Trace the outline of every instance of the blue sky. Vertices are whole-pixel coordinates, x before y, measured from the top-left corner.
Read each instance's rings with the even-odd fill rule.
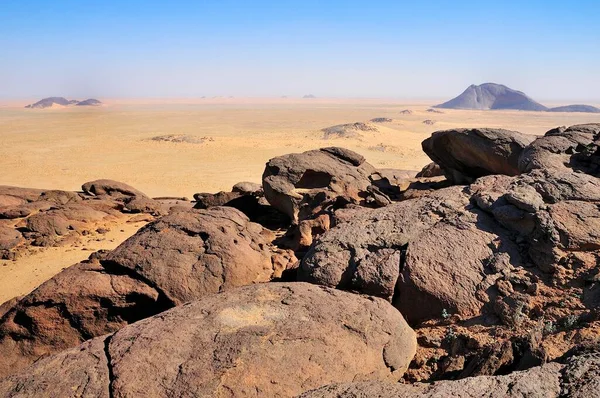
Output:
[[[600,1],[434,1],[258,1],[113,1],[93,2],[71,1],[0,1],[0,98],[23,98],[56,95],[75,97],[146,97],[259,96],[301,95],[309,93],[325,97],[443,98],[456,95],[472,83],[497,82],[524,91],[538,100],[600,100],[600,27]]]

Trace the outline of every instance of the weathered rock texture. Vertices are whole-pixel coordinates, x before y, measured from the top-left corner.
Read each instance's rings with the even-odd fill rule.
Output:
[[[379,382],[367,382],[331,385],[327,386],[302,394],[300,398],[360,398],[385,397],[404,398],[465,397],[513,398],[530,397],[549,398],[570,397],[589,398],[597,396],[600,385],[600,355],[593,354],[579,357],[573,357],[564,365],[557,363],[551,363],[522,372],[516,372],[503,376],[482,376],[453,381],[442,381],[431,384],[425,384],[417,383],[413,385]]]
[[[422,143],[423,150],[434,162],[438,164],[447,178],[457,184],[470,183],[475,179],[486,175],[495,174],[515,175],[519,174],[519,158],[525,147],[533,141],[535,137],[508,130],[498,129],[487,129],[460,129],[441,131],[436,132]]]
[[[0,350],[4,354],[0,359],[0,375],[6,375],[21,368],[47,353],[53,353],[78,344],[87,339],[117,330],[125,325],[158,313],[174,306],[235,287],[267,281],[281,276],[284,270],[296,263],[293,254],[271,247],[272,233],[251,222],[240,212],[232,208],[217,208],[207,210],[183,211],[174,213],[146,226],[112,252],[98,260],[93,260],[67,268],[16,303],[0,319]]]
[[[414,355],[416,343],[414,333],[396,310],[383,300],[364,297],[307,284],[294,283],[290,284],[264,284],[241,288],[211,296],[126,327],[114,334],[89,341],[79,347],[39,361],[22,373],[0,381],[0,396],[19,395],[65,396],[80,395],[105,397],[112,396],[292,396],[328,383],[367,380],[397,381],[403,374]]]
[[[434,159],[443,168],[454,170],[448,177],[470,174],[465,180],[474,180],[472,184],[441,189],[375,210],[355,209],[340,214],[337,225],[318,239],[303,259],[298,272],[299,279],[328,286],[371,294],[390,300],[416,328],[421,345],[406,380],[412,381],[481,375],[494,375],[531,367],[559,357],[574,348],[598,342],[600,291],[597,265],[600,261],[600,181],[598,177],[600,125],[580,125],[552,130],[529,145],[519,142],[512,148],[518,133],[487,135],[461,130],[436,133],[447,137],[450,144],[475,134],[480,150],[478,161],[484,171],[475,174],[462,157],[466,152],[457,150],[449,144],[438,148],[439,157]]]

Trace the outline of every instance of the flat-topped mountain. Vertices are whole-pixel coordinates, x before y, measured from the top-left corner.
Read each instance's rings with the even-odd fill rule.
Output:
[[[490,83],[486,83],[481,85],[471,85],[460,95],[444,103],[435,106],[435,108],[460,109],[493,110],[491,109],[506,109],[536,111],[544,111],[548,108],[529,97],[524,93],[500,84]]]
[[[83,101],[73,100],[69,100],[63,97],[49,97],[41,100],[33,104],[29,104],[24,108],[38,109],[42,109],[54,106],[54,105],[65,106],[75,105],[80,106],[98,106],[102,104],[99,100],[95,99],[87,99]]]
[[[593,113],[600,113],[600,108],[594,107],[595,106],[577,104],[575,105],[570,105],[557,107],[548,109],[549,112],[572,112]]]

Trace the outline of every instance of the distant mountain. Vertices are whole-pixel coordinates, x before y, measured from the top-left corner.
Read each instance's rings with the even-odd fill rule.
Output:
[[[313,99],[317,97],[311,94],[306,94],[308,95],[304,95],[303,98],[306,99]]]
[[[71,105],[86,106],[97,106],[102,104],[99,100],[93,99],[89,99],[82,101],[72,100],[68,100],[63,97],[49,97],[41,100],[33,104],[28,105],[24,108],[41,109],[51,107],[54,105],[67,106]]]
[[[83,101],[81,101],[76,103],[77,106],[98,106],[102,104],[101,101],[100,101],[96,99],[87,99]]]
[[[572,112],[593,113],[600,113],[600,108],[594,107],[595,106],[577,104],[575,105],[570,105],[557,107],[548,109],[549,112]]]
[[[480,85],[471,85],[459,96],[445,103],[435,106],[435,108],[458,109],[474,109],[478,110],[507,109],[533,111],[546,111],[548,108],[532,99],[522,92],[511,89],[503,85],[492,83],[487,83]]]
[[[49,97],[41,100],[33,104],[27,105],[26,108],[34,108],[38,109],[50,107],[56,104],[56,105],[67,106],[73,104],[74,102],[73,102],[62,97]]]

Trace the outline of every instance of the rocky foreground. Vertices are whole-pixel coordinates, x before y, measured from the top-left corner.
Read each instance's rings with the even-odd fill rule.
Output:
[[[239,183],[229,192],[195,194],[195,200],[150,198],[126,184],[105,180],[85,183],[80,193],[0,187],[0,252],[6,259],[26,254],[33,245],[58,245],[99,228],[123,214],[137,212],[151,222],[113,251],[95,253],[86,261],[67,268],[29,294],[0,305],[0,396],[118,397],[129,396],[475,397],[593,397],[600,391],[600,124],[555,128],[540,138],[500,129],[462,129],[436,132],[422,144],[433,163],[418,173],[374,168],[358,153],[335,147],[276,157],[267,162],[261,184]]]

